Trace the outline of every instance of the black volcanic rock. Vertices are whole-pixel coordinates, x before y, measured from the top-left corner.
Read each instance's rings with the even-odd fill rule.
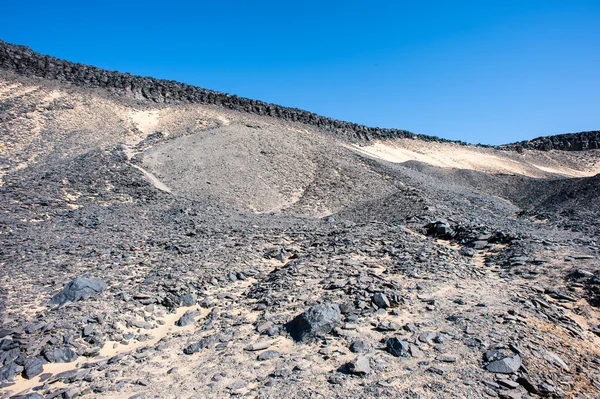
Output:
[[[312,125],[327,131],[334,132],[351,140],[393,139],[400,138],[416,138],[427,141],[448,142],[458,142],[427,135],[415,134],[406,130],[372,127],[325,117],[303,110],[276,105],[201,88],[173,81],[136,76],[126,73],[105,70],[95,67],[76,63],[40,54],[25,46],[11,44],[0,40],[0,67],[27,76],[34,76],[66,82],[84,87],[108,89],[123,96],[150,101],[154,103],[191,103],[217,105],[234,110]],[[519,151],[524,149],[578,151],[600,148],[600,130],[577,133],[563,134],[504,145],[498,148]],[[486,145],[478,145],[485,147],[493,147]]]
[[[77,355],[71,348],[63,347],[65,348],[60,348],[53,350],[45,351],[44,355],[49,362],[54,363],[69,363],[77,359]]]
[[[28,379],[30,379],[42,373],[43,369],[44,360],[41,358],[32,358],[24,360],[24,369],[23,376]]]
[[[341,313],[338,305],[330,304],[320,304],[312,307],[307,311],[299,315],[290,322],[287,326],[289,333],[295,341],[303,342],[308,341],[317,337],[321,337],[332,331],[341,321]]]
[[[51,303],[61,305],[69,301],[73,302],[76,301],[86,299],[101,292],[107,288],[107,284],[101,279],[94,279],[79,277],[67,284],[63,290],[52,297]]]

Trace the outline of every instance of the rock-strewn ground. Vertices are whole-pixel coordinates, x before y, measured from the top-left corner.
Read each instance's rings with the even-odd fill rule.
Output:
[[[540,165],[539,176],[443,167],[413,160],[395,163],[357,150],[333,135],[305,125],[202,105],[152,105],[94,90],[3,72],[0,90],[3,177],[0,192],[0,397],[40,398],[216,398],[233,396],[269,398],[291,397],[512,398],[594,398],[600,396],[600,258],[598,212],[598,176],[570,178],[553,170],[593,171],[598,165],[598,152],[525,151],[521,154],[481,148],[472,153],[498,157],[520,168]]]

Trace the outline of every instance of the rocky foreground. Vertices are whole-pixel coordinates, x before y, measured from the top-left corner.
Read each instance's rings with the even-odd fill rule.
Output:
[[[121,150],[94,152],[55,169],[47,168],[29,177],[6,182],[3,188],[3,298],[5,309],[0,350],[3,397],[53,398],[94,397],[225,397],[231,395],[255,397],[357,397],[458,398],[597,397],[600,390],[599,322],[597,309],[600,280],[597,240],[529,218],[500,218],[502,202],[488,204],[499,209],[464,211],[469,220],[436,221],[435,216],[445,212],[429,208],[423,188],[401,183],[397,197],[377,219],[359,209],[319,219],[270,214],[239,213],[180,198],[154,188],[137,169],[127,165]]]
[[[393,163],[358,152],[344,139],[304,124],[195,104],[149,105],[148,98],[116,98],[103,87],[85,87],[89,70],[50,66],[52,60],[2,43],[1,50],[21,58],[0,75],[0,136],[3,149],[0,203],[0,398],[219,398],[223,397],[290,398],[400,397],[409,398],[600,398],[600,241],[598,165],[599,151],[537,151],[526,145],[516,150],[476,149],[472,154],[521,168],[509,173],[438,167],[419,161]],[[37,59],[39,71],[59,71],[46,81],[30,67]],[[82,86],[70,86],[62,76],[80,76]],[[554,142],[582,143],[587,134]],[[535,169],[536,176],[516,173]]]

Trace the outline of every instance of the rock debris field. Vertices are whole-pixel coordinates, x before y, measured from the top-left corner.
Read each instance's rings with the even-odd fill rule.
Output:
[[[279,107],[276,115],[244,107],[244,100],[203,101],[149,89],[181,87],[52,59],[2,42],[0,57],[0,381],[0,398],[370,398],[600,398],[600,152],[595,131],[497,147],[472,146],[402,133],[388,137],[348,133],[362,127]]]

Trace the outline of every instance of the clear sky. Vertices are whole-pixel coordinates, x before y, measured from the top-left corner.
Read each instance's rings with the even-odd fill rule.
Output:
[[[414,132],[473,142],[496,144],[561,133],[600,129],[600,1],[567,0],[391,1],[252,1],[230,0],[190,1],[4,1],[1,8],[0,40],[27,45],[37,51],[57,57],[119,71],[181,81],[207,88],[303,109],[331,117],[374,126],[403,128]]]

